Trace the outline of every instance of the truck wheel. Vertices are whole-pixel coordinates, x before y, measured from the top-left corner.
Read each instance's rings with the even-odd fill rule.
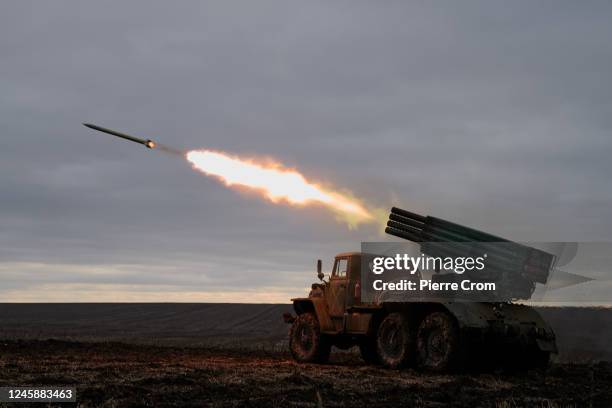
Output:
[[[294,359],[299,362],[315,362],[322,363],[328,360],[331,348],[330,342],[320,333],[320,329],[318,321],[313,313],[305,313],[298,316],[293,323],[290,330],[289,343],[291,353]]]
[[[414,340],[409,323],[405,317],[399,313],[391,313],[382,321],[378,329],[377,334],[376,346],[380,362],[385,366],[391,368],[397,368],[406,366],[412,362],[414,354]]]
[[[431,371],[438,372],[442,372],[453,368],[458,359],[460,346],[459,341],[459,331],[455,322],[449,314],[442,312],[434,312],[425,317],[419,327],[417,335],[417,362],[420,368]]]
[[[376,348],[376,338],[368,337],[362,340],[359,344],[359,348],[360,352],[362,358],[366,364],[375,364],[379,363],[379,357]]]

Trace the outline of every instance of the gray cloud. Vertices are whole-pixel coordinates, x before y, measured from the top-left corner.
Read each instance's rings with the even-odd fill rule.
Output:
[[[377,227],[349,231],[323,209],[275,206],[251,195],[232,191],[193,171],[186,163],[97,134],[79,125],[86,120],[185,148],[211,147],[239,154],[273,157],[313,178],[347,189],[376,206],[395,204],[487,230],[517,240],[612,240],[611,172],[612,86],[611,4],[604,2],[511,2],[413,3],[323,2],[183,2],[171,5],[163,2],[98,3],[69,1],[48,3],[23,1],[4,6],[0,22],[0,263],[17,269],[1,275],[5,286],[20,285],[20,262],[48,264],[48,272],[38,275],[39,282],[171,284],[174,268],[181,269],[180,283],[213,279],[216,284],[196,286],[200,291],[230,290],[219,283],[224,278],[245,290],[277,286],[298,294],[314,275],[308,274],[318,256],[329,262],[335,252],[358,249],[360,240],[383,240]],[[129,277],[90,278],[58,273],[58,265],[81,267],[130,264]]]

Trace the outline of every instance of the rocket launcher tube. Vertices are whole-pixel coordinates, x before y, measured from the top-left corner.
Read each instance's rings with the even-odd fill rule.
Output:
[[[393,206],[385,232],[389,234],[421,244],[421,249],[426,252],[427,247],[436,247],[438,252],[441,247],[436,244],[451,243],[457,248],[451,249],[450,247],[446,249],[449,256],[457,256],[456,249],[466,249],[466,255],[474,250],[488,253],[491,266],[495,269],[499,268],[516,273],[533,282],[546,283],[549,274],[555,264],[555,256],[546,252],[477,230],[434,217],[416,214]],[[431,246],[427,243],[437,243]],[[466,248],[461,243],[468,244]]]

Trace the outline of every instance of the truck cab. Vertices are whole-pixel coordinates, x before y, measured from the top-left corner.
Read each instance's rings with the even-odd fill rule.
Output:
[[[346,316],[349,310],[355,306],[360,305],[360,284],[361,276],[360,272],[361,254],[356,252],[338,254],[335,258],[334,263],[327,286],[328,296],[325,296],[328,310],[334,324],[335,330],[348,331],[352,331],[353,327],[347,326]]]
[[[321,321],[320,331],[325,334],[333,335],[348,334],[366,334],[372,316],[372,312],[381,308],[373,305],[364,305],[361,301],[361,252],[347,252],[336,255],[328,278],[326,281],[320,267],[321,262],[318,263],[318,275],[323,283],[314,283],[307,298],[296,298],[291,299],[298,314],[308,311],[316,311]],[[371,313],[363,313],[367,310]]]

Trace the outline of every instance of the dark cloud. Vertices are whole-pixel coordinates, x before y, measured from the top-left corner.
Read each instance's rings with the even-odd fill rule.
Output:
[[[98,134],[79,125],[88,121],[187,148],[210,147],[245,155],[271,156],[303,171],[308,176],[349,190],[376,206],[386,207],[392,203],[480,228],[518,240],[612,240],[611,140],[612,120],[612,44],[611,5],[606,2],[511,2],[412,3],[326,2],[154,2],[104,3],[23,1],[4,6],[0,18],[0,261],[14,269],[3,276],[4,287],[22,287],[19,273],[30,276],[29,262],[48,265],[47,273],[37,275],[39,282],[169,284],[178,268],[177,285],[193,280],[200,291],[231,290],[229,282],[243,290],[280,286],[293,293],[308,283],[317,256],[329,261],[335,252],[358,249],[360,240],[381,240],[379,229],[370,226],[351,232],[321,208],[297,209],[271,205],[254,196],[232,191],[191,170],[189,164]],[[109,270],[124,264],[135,265],[121,275],[86,277],[77,266],[107,265]],[[57,265],[74,265],[69,274],[60,274]]]

